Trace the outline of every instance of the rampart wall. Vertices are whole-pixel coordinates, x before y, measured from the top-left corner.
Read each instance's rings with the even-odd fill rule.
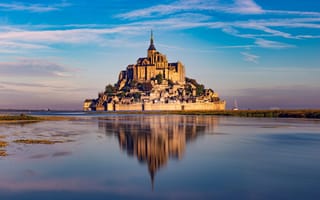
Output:
[[[154,103],[149,103],[141,104],[143,103],[125,104],[108,104],[107,106],[107,110],[110,111],[176,111],[182,110],[189,111],[195,111],[199,110],[203,111],[224,110],[225,110],[226,106],[226,101],[221,101],[223,102],[217,102],[197,103],[158,103],[152,104]]]

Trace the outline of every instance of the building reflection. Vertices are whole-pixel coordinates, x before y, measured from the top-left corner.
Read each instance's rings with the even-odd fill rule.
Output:
[[[139,162],[147,164],[153,187],[155,175],[157,171],[168,163],[169,159],[181,159],[185,153],[186,145],[197,138],[197,137],[206,133],[213,133],[219,119],[214,117],[196,116],[161,115],[135,115],[133,116],[116,116],[104,118],[99,120],[99,128],[104,129],[106,134],[110,136],[116,136],[119,142],[120,148],[125,151],[129,156],[133,156],[137,158]]]

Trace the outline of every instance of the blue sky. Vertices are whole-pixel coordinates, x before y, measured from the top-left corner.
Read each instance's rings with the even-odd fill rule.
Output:
[[[146,56],[151,28],[154,32],[156,50],[166,55],[169,61],[182,61],[186,68],[187,76],[196,79],[207,87],[214,89],[231,106],[236,98],[240,108],[320,108],[320,3],[314,0],[299,1],[253,0],[162,0],[157,1],[141,0],[137,1],[121,0],[55,0],[11,1],[1,0],[0,8],[0,108],[59,109],[81,109],[84,98],[95,98],[99,92],[104,90],[105,85],[116,82],[119,72],[129,64],[135,63],[138,57]]]

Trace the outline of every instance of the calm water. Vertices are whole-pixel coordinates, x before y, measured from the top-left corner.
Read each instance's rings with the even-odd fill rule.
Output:
[[[320,199],[320,121],[284,119],[266,119],[226,118],[207,116],[143,115],[105,115],[98,118],[89,116],[70,121],[43,122],[24,124],[0,124],[0,141],[7,141],[9,145],[0,149],[7,152],[8,156],[0,157],[0,199],[60,199],[215,199]],[[50,145],[42,144],[19,144],[12,141],[22,139],[46,139],[64,142]]]

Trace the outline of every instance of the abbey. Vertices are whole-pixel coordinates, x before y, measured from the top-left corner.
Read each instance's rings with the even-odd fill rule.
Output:
[[[150,43],[148,48],[146,57],[138,58],[136,64],[129,64],[126,69],[120,72],[117,83],[113,85],[107,85],[104,92],[99,93],[97,99],[85,99],[83,106],[84,111],[119,111],[136,110],[140,111],[157,110],[204,110],[208,111],[213,110],[225,110],[226,102],[220,99],[218,93],[211,89],[206,89],[204,85],[200,84],[194,79],[186,77],[184,65],[180,62],[169,63],[166,56],[156,50],[152,30],[151,33]]]
[[[166,56],[157,51],[154,44],[153,34],[151,31],[151,35],[150,44],[147,53],[147,57],[138,58],[137,63],[135,64],[128,65],[126,71],[121,71],[119,76],[120,84],[120,90],[124,84],[123,80],[130,81],[134,81],[142,83],[145,82],[150,82],[152,78],[157,77],[155,76],[161,74],[163,79],[171,80],[172,82],[180,84],[185,84],[185,68],[181,62],[169,63]]]

